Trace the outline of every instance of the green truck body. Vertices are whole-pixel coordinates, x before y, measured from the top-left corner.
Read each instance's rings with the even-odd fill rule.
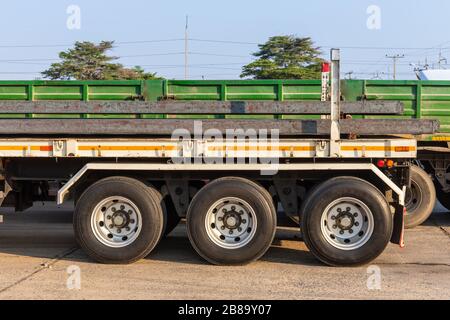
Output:
[[[322,87],[320,80],[225,80],[209,81],[175,80],[120,81],[0,81],[0,100],[37,101],[55,100],[64,101],[122,101],[143,100],[148,101],[169,100],[220,100],[224,101],[251,100],[285,101],[320,100]],[[422,138],[427,140],[450,141],[450,81],[392,81],[370,80],[344,80],[342,84],[342,99],[346,101],[375,100],[388,100],[401,101],[405,108],[403,115],[397,116],[354,116],[372,118],[400,118],[437,119],[441,125],[439,134]],[[287,116],[279,115],[194,115],[138,114],[121,115],[107,114],[101,115],[79,114],[69,114],[63,113],[50,115],[22,113],[18,109],[16,114],[0,114],[0,118],[38,118],[42,117],[75,118],[92,118],[96,117],[119,118],[187,118],[212,118],[216,117],[229,118],[235,117],[244,118],[319,118],[320,115]]]

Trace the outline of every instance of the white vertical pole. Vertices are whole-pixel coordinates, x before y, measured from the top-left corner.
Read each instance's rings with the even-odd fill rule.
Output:
[[[189,47],[188,46],[188,21],[188,15],[186,15],[185,33],[185,80],[189,79],[188,78],[188,51]]]
[[[339,143],[340,139],[340,122],[339,124],[340,116],[340,49],[332,49],[331,52],[331,119],[330,142],[330,157],[340,157],[340,147]]]

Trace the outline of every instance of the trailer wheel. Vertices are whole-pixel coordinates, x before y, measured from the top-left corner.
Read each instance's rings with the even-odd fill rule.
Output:
[[[199,255],[212,264],[223,265],[243,265],[258,259],[265,253],[272,243],[276,229],[276,211],[269,193],[262,187],[251,181],[240,178],[227,177],[227,178],[218,179],[208,184],[199,191],[193,199],[189,208],[187,216],[187,225],[188,235],[192,245]]]
[[[355,266],[365,264],[371,261],[381,254],[390,241],[393,230],[393,218],[387,201],[381,192],[373,185],[361,179],[352,177],[337,177],[329,180],[316,187],[306,200],[300,220],[304,239],[307,246],[315,257],[326,264],[333,266]]]
[[[420,225],[427,220],[432,213],[436,202],[436,190],[433,182],[429,175],[424,170],[417,166],[411,166],[411,188],[408,188],[405,201],[406,202],[407,214],[405,221],[405,228],[411,229]]]
[[[154,248],[160,240],[164,226],[164,214],[160,199],[157,191],[137,180],[125,177],[111,177],[96,182],[84,192],[77,203],[74,216],[74,230],[77,241],[89,256],[100,263],[115,264],[123,264],[132,263],[148,255]]]

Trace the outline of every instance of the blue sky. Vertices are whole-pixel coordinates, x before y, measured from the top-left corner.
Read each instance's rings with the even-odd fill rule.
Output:
[[[378,71],[380,78],[387,78],[392,71],[391,62],[385,58],[385,54],[404,54],[405,58],[399,62],[398,78],[410,79],[415,78],[409,63],[424,63],[426,58],[430,64],[437,62],[440,46],[444,57],[450,58],[450,18],[450,1],[440,0],[377,0],[316,0],[312,1],[290,0],[232,0],[224,1],[188,0],[154,1],[134,0],[122,1],[90,0],[43,0],[37,1],[3,1],[0,13],[0,79],[34,79],[57,57],[57,53],[76,40],[116,40],[118,45],[111,54],[122,57],[119,61],[127,66],[142,65],[147,71],[154,71],[168,78],[184,78],[184,41],[144,42],[139,41],[180,39],[184,37],[185,16],[189,15],[189,34],[192,39],[243,42],[238,44],[197,41],[192,40],[189,44],[189,74],[191,79],[235,79],[239,77],[241,67],[252,60],[251,53],[257,49],[256,43],[264,42],[269,36],[287,34],[312,37],[318,46],[323,47],[324,56],[328,56],[329,46],[342,47],[343,73],[354,71],[354,77],[373,78]],[[377,5],[381,11],[381,30],[371,30],[367,28],[367,7]],[[66,11],[69,5],[77,5],[81,10],[81,29],[69,30],[66,25],[69,16]]]

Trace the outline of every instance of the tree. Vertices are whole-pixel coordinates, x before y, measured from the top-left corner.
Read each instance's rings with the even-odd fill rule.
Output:
[[[310,37],[302,38],[291,36],[275,36],[270,38],[267,42],[259,46],[259,51],[253,54],[258,59],[253,62],[243,67],[241,78],[248,77],[256,79],[319,79],[323,60],[319,57],[321,53],[319,48],[314,46],[313,42]]]
[[[113,48],[114,41],[103,41],[98,44],[86,41],[84,42],[76,42],[73,48],[59,53],[59,58],[63,61],[52,64],[49,69],[42,72],[43,77],[55,80],[111,80],[158,79],[155,73],[147,73],[140,67],[126,68],[121,64],[112,62],[119,57],[112,56],[108,56],[107,52]]]
[[[128,80],[133,80],[137,79],[142,80],[147,80],[162,79],[162,78],[157,76],[156,73],[146,72],[143,68],[139,66],[135,66],[135,67],[130,69],[128,68],[124,68],[120,69],[118,73],[115,78],[115,79]]]

